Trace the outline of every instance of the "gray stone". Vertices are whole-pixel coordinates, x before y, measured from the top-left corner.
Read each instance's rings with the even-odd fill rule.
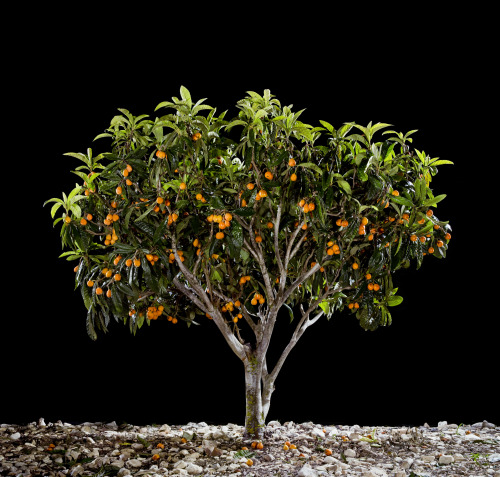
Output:
[[[190,462],[185,469],[188,473],[188,474],[193,475],[201,474],[203,471],[203,467],[202,467],[191,462]]]
[[[491,462],[499,462],[500,460],[500,453],[495,453],[490,455],[489,454],[488,461]]]
[[[131,474],[130,470],[125,468],[123,468],[119,470],[117,474],[117,477],[124,477]]]
[[[19,432],[16,432],[14,433],[9,436],[11,440],[16,440],[20,439],[21,435]]]
[[[454,460],[453,456],[449,455],[441,455],[439,459],[439,464],[450,464],[454,462]]]
[[[128,467],[137,468],[141,467],[143,465],[143,461],[135,458],[134,459],[130,459],[127,461],[127,465]]]
[[[70,474],[72,476],[77,476],[83,473],[84,471],[84,469],[82,465],[78,465],[73,467],[72,468]]]
[[[318,472],[310,467],[308,464],[305,464],[300,470],[297,475],[299,476],[297,477],[318,477]]]
[[[345,457],[353,458],[356,457],[356,452],[352,449],[348,448],[350,449],[346,449],[344,452]]]

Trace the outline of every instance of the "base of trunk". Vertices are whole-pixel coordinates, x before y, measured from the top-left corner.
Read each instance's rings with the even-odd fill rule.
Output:
[[[245,424],[245,431],[244,436],[247,438],[260,438],[263,432],[265,425],[265,416],[263,411],[261,389],[261,371],[255,362],[254,363],[250,363],[245,366],[246,405]]]

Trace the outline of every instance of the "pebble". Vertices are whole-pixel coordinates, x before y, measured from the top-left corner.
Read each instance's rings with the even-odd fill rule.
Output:
[[[500,477],[500,427],[486,421],[477,422],[471,425],[459,425],[440,420],[436,428],[427,424],[417,427],[342,425],[323,425],[310,422],[301,423],[272,421],[267,424],[262,440],[264,449],[251,448],[252,441],[244,437],[244,427],[236,424],[212,425],[190,422],[186,425],[136,426],[126,424],[118,425],[115,421],[74,424],[64,422],[48,423],[41,419],[28,425],[0,424],[0,475],[26,476],[39,475],[58,477],[96,475],[103,467],[119,477],[132,475],[158,477],[171,475],[190,476],[272,477],[277,475],[307,477],[347,476],[358,477],[432,477],[481,476]],[[283,450],[285,441],[293,443],[297,449]],[[252,458],[252,466],[247,465],[247,458]],[[54,451],[50,451],[49,444],[55,444]],[[243,445],[250,450],[242,454]],[[183,442],[186,433],[191,438]],[[326,454],[325,449],[331,449],[331,455]]]

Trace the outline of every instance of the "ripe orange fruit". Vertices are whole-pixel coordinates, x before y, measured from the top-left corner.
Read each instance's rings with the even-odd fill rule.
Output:
[[[358,230],[360,236],[361,235],[365,235],[366,233],[365,226],[361,225]]]
[[[445,235],[445,239],[448,240],[452,239],[451,238],[451,234],[449,233],[448,233]]]
[[[442,240],[438,240],[436,243],[436,244],[438,247],[442,247],[444,244]]]
[[[224,234],[223,232],[219,232],[216,234],[216,238],[218,239],[222,239],[224,238]]]
[[[263,449],[263,447],[264,447],[262,442],[258,442],[256,446],[258,450],[259,449]]]
[[[262,237],[259,235],[258,234],[255,238],[255,241],[258,243],[262,242]]]
[[[426,238],[425,236],[421,236],[419,239],[421,243],[425,243],[426,239]]]
[[[127,178],[126,181],[126,185],[130,186],[134,183],[129,179]]]
[[[413,234],[413,235],[410,236],[410,240],[414,242],[417,240],[417,236]]]
[[[248,466],[252,466],[253,465],[253,461],[251,459],[247,459],[246,463]]]
[[[341,226],[343,227],[347,227],[348,225],[348,221],[344,219],[344,220],[341,221]]]
[[[113,278],[114,278],[115,281],[119,281],[121,280],[121,276],[118,272],[117,274],[115,274]]]
[[[290,167],[294,167],[296,165],[296,161],[292,158],[291,157],[288,163],[288,164]]]
[[[288,449],[289,451],[289,446],[285,444],[283,447],[283,450],[287,451]]]
[[[114,262],[113,260],[114,265],[118,265],[118,264],[122,258],[119,254],[114,260]]]
[[[349,309],[353,309],[354,305],[353,303],[349,303],[348,307]]]
[[[355,262],[352,264],[352,268],[355,270],[359,268],[359,266],[357,262]]]
[[[261,197],[259,198],[264,198],[268,196],[267,191],[263,189],[259,191],[257,195]]]
[[[156,201],[158,204],[162,204],[164,202],[164,198],[162,197],[157,197]]]
[[[166,157],[166,153],[164,151],[158,150],[156,153],[156,157],[157,157],[161,159]]]
[[[106,295],[109,299],[112,295],[112,293],[111,289],[108,289],[106,293]]]
[[[96,287],[96,294],[98,295],[102,295],[103,291],[102,288],[98,287],[97,289]]]
[[[429,218],[430,217],[433,215],[433,212],[430,208],[429,210],[427,210],[426,214]]]
[[[87,224],[87,220],[85,218],[81,218],[80,223],[83,227],[84,226]]]
[[[374,285],[373,283],[373,287],[374,291],[378,291],[380,289],[380,285],[375,283]]]
[[[399,196],[399,192],[396,190],[395,189],[392,193],[393,196]]]
[[[273,174],[269,171],[268,170],[265,174],[265,178],[269,180],[272,180],[273,178]]]
[[[119,186],[118,186],[115,191],[117,195],[121,195],[122,193],[122,188]]]
[[[366,279],[369,280],[373,277],[372,276],[370,273],[367,273],[365,276]]]
[[[374,285],[371,283],[369,283],[367,287],[370,291],[374,289]]]
[[[126,168],[128,172],[132,172],[133,168],[128,164],[126,167]]]
[[[71,221],[71,217],[70,216],[66,216],[65,218],[65,222],[68,223],[72,222]]]
[[[246,187],[247,187],[248,190],[253,190],[255,186],[253,183],[248,183]]]
[[[137,258],[133,260],[133,263],[135,267],[139,267],[141,263],[140,259]]]
[[[129,171],[126,169],[125,168],[122,172],[123,176],[126,177],[129,175]]]
[[[327,449],[326,448],[325,453],[327,456],[331,456],[332,455],[332,451],[331,449]]]
[[[330,255],[330,256],[334,254],[334,252],[333,248],[328,248],[327,250],[327,254]]]
[[[297,179],[297,175],[294,173],[293,173],[290,178],[291,181],[296,181]]]
[[[186,185],[184,182],[182,182],[179,187],[180,187],[181,190],[185,190],[187,186]]]
[[[365,217],[363,217],[361,221],[361,225],[365,225],[364,226],[368,224],[368,219]]]
[[[87,283],[87,286],[92,287],[94,286],[94,282],[91,280],[90,279]]]
[[[255,304],[256,306],[258,302],[256,298],[254,298],[251,300],[251,304],[255,306]]]

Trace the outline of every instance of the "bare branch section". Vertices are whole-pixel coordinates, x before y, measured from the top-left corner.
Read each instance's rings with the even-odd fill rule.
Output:
[[[185,287],[184,287],[187,292],[180,290],[185,294],[189,292],[196,295],[201,306],[197,304],[201,309],[210,314],[213,320],[223,335],[226,341],[235,354],[242,360],[246,359],[245,347],[238,341],[222,316],[218,308],[213,305],[212,301],[203,288],[196,277],[191,273],[183,263],[177,252],[177,245],[175,235],[172,233],[172,248],[176,262],[179,267],[180,271],[186,279],[191,287],[191,291]],[[183,285],[177,280],[180,286]]]

